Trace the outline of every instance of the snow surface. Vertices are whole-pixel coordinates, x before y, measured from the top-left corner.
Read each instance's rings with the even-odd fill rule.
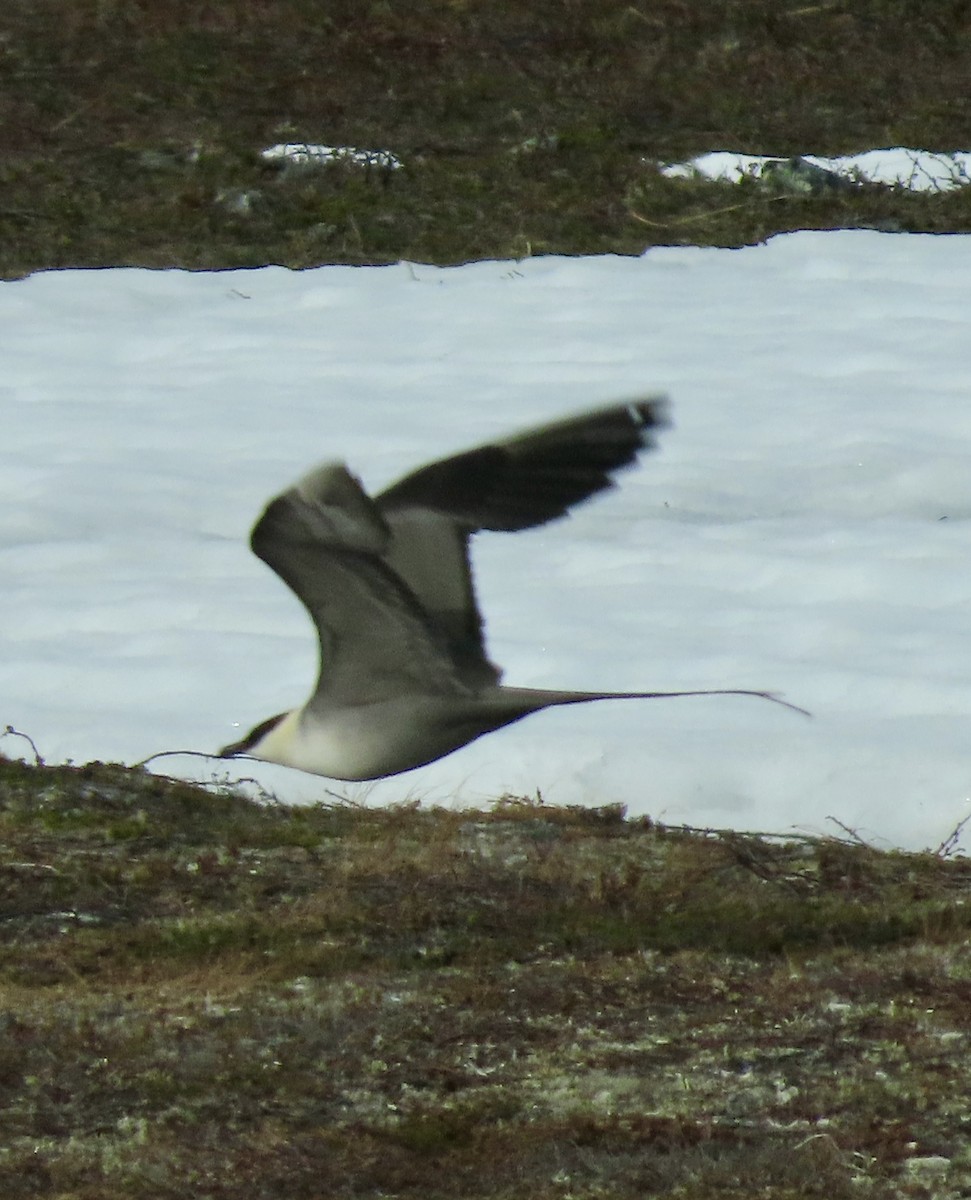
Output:
[[[856,155],[829,157],[808,154],[800,156],[803,161],[849,179],[919,191],[945,191],[967,185],[971,179],[971,152],[938,153],[915,149],[897,147],[871,150]],[[715,151],[701,156],[687,163],[670,165],[662,168],[662,174],[672,178],[698,176],[720,181],[739,182],[745,178],[761,178],[766,166],[786,163],[786,159],[733,152]]]
[[[600,689],[773,688],[814,712],[812,721],[764,701],[734,697],[610,703],[538,714],[426,768],[373,785],[340,785],[270,765],[162,758],[156,769],[197,779],[253,777],[289,802],[341,795],[377,804],[407,798],[485,803],[506,790],[561,803],[621,803],[669,823],[838,833],[831,816],[881,844],[936,847],[971,810],[968,730],[971,717],[971,374],[968,351],[971,238],[851,232],[793,233],[747,249],[656,248],[641,257],[543,258],[441,269],[413,265],[196,273],[126,269],[52,272],[0,285],[0,721],[33,736],[46,760],[137,760],[164,749],[212,750],[305,697],[315,678],[315,644],[304,610],[245,544],[249,528],[267,499],[320,459],[343,458],[375,489],[431,458],[602,402],[668,390],[676,425],[615,491],[554,526],[520,535],[481,534],[473,548],[491,652],[514,684]],[[22,754],[25,743],[7,736],[0,750]]]

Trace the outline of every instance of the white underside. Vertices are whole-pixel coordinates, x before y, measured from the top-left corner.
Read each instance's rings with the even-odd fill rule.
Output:
[[[513,704],[511,693],[507,700],[501,688],[483,695],[464,698],[415,695],[402,696],[376,703],[340,708],[327,715],[311,709],[298,709],[287,714],[261,741],[247,751],[252,757],[340,780],[361,781],[396,774],[438,759],[484,733],[525,715],[531,708]]]

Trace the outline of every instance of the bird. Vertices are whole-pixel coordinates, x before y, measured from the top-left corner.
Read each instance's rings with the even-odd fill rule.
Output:
[[[319,675],[312,695],[303,705],[260,722],[242,739],[220,749],[219,758],[254,758],[338,780],[363,781],[391,776],[428,764],[491,732],[544,709],[599,701],[703,695],[751,695],[796,708],[773,693],[742,689],[618,692],[537,689],[502,685],[500,668],[488,659],[469,557],[471,538],[481,531],[519,532],[555,521],[586,500],[615,486],[615,473],[633,465],[641,452],[655,447],[657,432],[670,425],[667,398],[652,395],[559,420],[422,466],[372,498],[344,463],[323,463],[269,502],[251,532],[250,548],[298,596],[316,626],[319,642]]]

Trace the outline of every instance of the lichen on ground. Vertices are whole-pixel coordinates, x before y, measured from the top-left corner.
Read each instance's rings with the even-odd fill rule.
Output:
[[[668,829],[615,810],[562,809],[510,798],[479,812],[325,805],[294,810],[121,767],[45,768],[0,759],[0,1023],[0,1193],[41,1197],[403,1196],[458,1197],[962,1196],[971,1185],[971,944],[971,863],[941,854],[882,853],[849,839],[783,841],[738,834]]]

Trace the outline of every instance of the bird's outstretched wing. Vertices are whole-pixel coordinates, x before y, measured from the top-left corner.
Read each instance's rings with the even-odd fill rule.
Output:
[[[411,592],[382,558],[392,535],[382,516],[356,480],[341,464],[321,466],[270,502],[250,535],[252,550],[278,574],[304,604],[318,630],[320,646],[320,676],[311,707],[375,702],[410,693],[461,693],[467,691],[457,675],[447,646]]]
[[[593,411],[531,430],[506,440],[467,451],[422,467],[376,496],[376,504],[386,518],[404,510],[419,508],[442,514],[471,533],[482,529],[512,531],[537,526],[566,514],[571,507],[614,485],[613,473],[634,463],[641,450],[654,446],[653,431],[669,425],[665,397],[653,396]]]
[[[321,667],[313,704],[351,704],[413,693],[459,694],[497,683],[501,672],[486,656],[468,557],[468,538],[480,529],[513,531],[539,525],[563,515],[573,506],[613,485],[612,473],[632,463],[640,450],[653,444],[651,432],[667,423],[665,401],[656,396],[606,408],[553,424],[431,464],[412,473],[372,500],[342,464],[322,465],[270,502],[251,534],[251,548],[299,596],[319,631]]]
[[[379,494],[374,503],[393,534],[384,554],[385,561],[405,583],[445,638],[461,675],[472,686],[498,681],[500,673],[484,653],[482,620],[476,604],[468,552],[469,536],[480,530],[514,531],[540,525],[565,515],[574,506],[614,486],[613,473],[633,463],[640,451],[654,446],[654,432],[668,424],[666,398],[655,395],[607,407],[531,430],[506,440],[467,451],[418,469]]]

